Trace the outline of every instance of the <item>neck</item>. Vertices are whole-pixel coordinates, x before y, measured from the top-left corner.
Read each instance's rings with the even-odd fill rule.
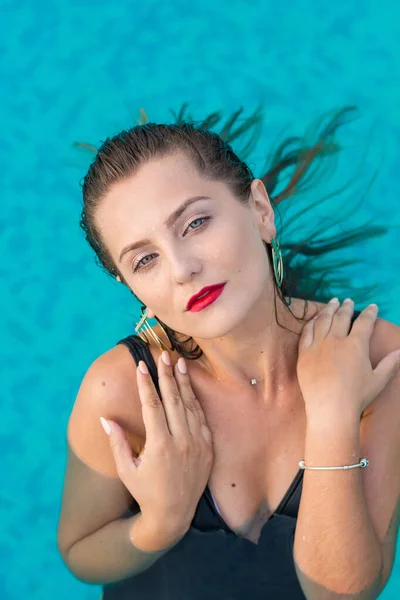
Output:
[[[242,323],[227,335],[216,339],[194,339],[203,351],[203,355],[197,362],[201,368],[205,370],[210,377],[230,389],[236,390],[241,387],[251,388],[250,382],[253,378],[257,380],[254,390],[261,393],[264,398],[276,398],[278,393],[292,383],[296,377],[297,353],[299,334],[304,323],[295,318],[278,298],[276,299],[278,323],[275,314],[274,302],[261,302]],[[291,309],[296,316],[303,317],[304,301],[293,299]]]

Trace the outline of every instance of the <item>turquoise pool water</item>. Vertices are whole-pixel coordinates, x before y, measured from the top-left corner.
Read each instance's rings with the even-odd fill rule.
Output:
[[[195,119],[221,108],[228,114],[243,104],[247,117],[261,99],[265,105],[265,124],[262,139],[250,162],[256,171],[263,166],[270,143],[286,125],[292,133],[301,133],[308,121],[321,111],[347,104],[359,104],[362,119],[340,134],[348,153],[341,174],[351,173],[365,145],[370,147],[361,175],[366,181],[379,162],[380,172],[373,189],[352,222],[354,226],[368,218],[379,224],[399,224],[398,156],[400,133],[400,66],[398,3],[389,0],[337,3],[305,0],[240,2],[233,0],[217,3],[206,0],[189,8],[184,1],[135,3],[124,0],[114,3],[89,0],[31,3],[2,1],[0,26],[2,207],[0,225],[2,331],[1,336],[2,394],[0,426],[3,480],[0,489],[0,600],[87,600],[99,597],[99,587],[81,584],[68,573],[56,551],[55,538],[64,468],[66,424],[80,381],[92,361],[130,331],[139,311],[129,295],[98,269],[78,227],[80,207],[79,182],[91,157],[71,147],[76,140],[97,143],[106,136],[135,123],[142,106],[152,120],[170,120],[170,111],[188,100]],[[352,255],[366,260],[365,269],[356,268],[351,274],[355,285],[370,279],[382,283],[375,301],[387,303],[380,315],[400,324],[399,243],[399,229],[391,229],[385,238],[362,244]],[[400,564],[398,558],[383,599],[396,600],[400,590]],[[334,197],[321,214],[334,214],[338,209]],[[351,193],[346,202],[355,201]]]

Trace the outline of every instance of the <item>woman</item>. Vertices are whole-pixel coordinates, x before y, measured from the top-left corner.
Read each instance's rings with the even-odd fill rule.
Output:
[[[376,305],[355,313],[353,302],[323,302],[293,294],[284,272],[272,204],[264,184],[234,152],[226,140],[206,128],[179,121],[177,125],[142,124],[105,141],[84,179],[82,226],[102,266],[142,302],[146,312],[136,328],[138,336],[129,336],[92,363],[82,382],[68,425],[68,460],[57,544],[68,568],[80,580],[104,585],[103,599],[230,599],[243,598],[328,599],[341,597],[376,598],[385,585],[392,567],[398,523],[399,393],[399,327],[377,317]],[[318,152],[324,149],[278,158],[296,167],[287,191],[296,187]],[[264,179],[277,186],[279,169],[274,166]],[[158,325],[150,329],[146,319],[156,317]]]

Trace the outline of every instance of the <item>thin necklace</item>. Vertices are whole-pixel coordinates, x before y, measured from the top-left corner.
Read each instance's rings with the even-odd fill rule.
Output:
[[[273,371],[280,363],[284,357],[285,355],[285,350],[286,350],[289,343],[289,340],[288,340],[283,351],[282,355],[278,361],[273,368],[268,371],[269,373]],[[254,378],[253,378],[249,380],[250,385],[255,386],[256,384],[266,378],[264,376],[258,379]]]
[[[285,352],[289,344],[289,339],[288,339],[281,356],[277,363],[268,371],[268,373],[272,372],[282,361],[282,360],[285,356]],[[264,376],[258,379],[255,378],[249,379],[245,382],[250,385],[254,386],[259,382],[266,378]]]

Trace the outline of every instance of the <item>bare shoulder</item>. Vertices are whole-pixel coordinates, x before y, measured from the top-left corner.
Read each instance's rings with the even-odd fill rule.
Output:
[[[97,358],[89,367],[82,381],[69,418],[67,435],[69,443],[76,454],[89,466],[107,476],[116,477],[117,473],[109,442],[100,422],[100,416],[115,420],[124,428],[133,451],[139,453],[141,447],[144,442],[144,429],[136,380],[136,368],[135,363],[127,348],[121,344],[112,348]]]
[[[400,326],[388,320],[378,317],[376,320],[373,332],[371,338],[371,344],[370,348],[371,352],[371,357],[374,361],[379,361],[390,351],[400,348]]]
[[[88,465],[105,475],[112,476],[117,476],[114,459],[110,447],[109,441],[100,423],[100,416],[114,420],[123,427],[134,454],[138,455],[145,445],[145,429],[142,417],[141,405],[136,378],[136,364],[127,347],[123,345],[117,345],[98,357],[89,367],[82,381],[70,415],[68,426],[68,440],[75,453]],[[149,348],[156,365],[161,351],[156,344],[152,341]],[[159,337],[165,341],[165,335],[158,326],[153,328]],[[175,352],[170,352],[172,365],[178,360],[179,354]]]
[[[382,590],[388,579],[393,566],[400,519],[400,477],[399,473],[400,445],[399,431],[400,427],[400,371],[398,370],[385,387],[374,399],[369,405],[364,413],[362,421],[361,438],[362,442],[361,455],[370,458],[370,464],[363,474],[363,483],[365,491],[366,505],[378,538],[382,545],[383,566],[382,573]],[[400,327],[394,323],[385,319],[377,318],[374,327],[370,340],[370,358],[371,366],[374,370],[379,362],[392,351],[400,349]]]
[[[375,324],[370,340],[370,359],[373,370],[384,357],[392,351],[400,349],[400,328],[397,324],[382,318],[377,317]],[[379,410],[383,417],[393,422],[393,413],[400,416],[400,372],[399,370],[382,391],[369,406],[370,412]],[[400,425],[399,419],[398,425]]]

